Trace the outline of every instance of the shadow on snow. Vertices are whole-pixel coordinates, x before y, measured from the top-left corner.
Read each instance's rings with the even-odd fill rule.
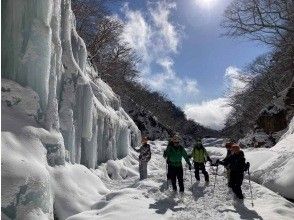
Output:
[[[169,209],[174,212],[180,211],[184,209],[183,207],[177,207],[180,203],[175,201],[174,199],[170,198],[165,198],[157,201],[154,204],[150,204],[149,207],[151,209],[156,209],[155,213],[156,212],[158,214],[165,214],[168,210]]]
[[[256,219],[263,220],[263,219],[256,211],[248,209],[242,202],[234,202],[234,208],[236,209],[228,209],[220,210],[220,212],[231,212],[238,213],[240,215],[240,219]]]

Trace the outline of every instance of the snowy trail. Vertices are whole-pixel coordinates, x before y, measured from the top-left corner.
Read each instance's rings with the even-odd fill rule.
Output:
[[[193,184],[191,187],[191,177],[188,169],[184,170],[185,186],[185,192],[182,197],[178,194],[174,196],[171,191],[171,185],[169,190],[166,190],[166,172],[165,161],[162,157],[162,152],[166,146],[166,142],[151,142],[152,158],[148,165],[149,170],[148,179],[139,182],[138,177],[127,178],[123,180],[103,180],[106,186],[113,191],[106,196],[104,200],[99,202],[93,206],[91,211],[87,211],[71,217],[70,219],[140,219],[220,219],[263,219],[278,220],[282,219],[289,220],[294,218],[294,205],[290,202],[273,192],[253,182],[254,207],[251,206],[249,186],[248,180],[245,179],[243,185],[243,192],[246,198],[243,203],[238,200],[234,199],[233,194],[226,185],[226,178],[222,175],[218,175],[215,191],[213,194],[214,177],[209,166],[206,167],[210,174],[210,184],[206,186],[202,174],[200,183],[195,183],[195,179],[193,174]]]

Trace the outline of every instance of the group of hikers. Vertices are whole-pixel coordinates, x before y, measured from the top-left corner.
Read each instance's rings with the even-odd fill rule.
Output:
[[[190,160],[192,157],[194,168],[194,172],[197,183],[200,181],[199,171],[201,171],[204,177],[207,186],[209,183],[209,176],[205,165],[208,160],[211,166],[216,166],[223,165],[226,170],[228,182],[228,187],[230,187],[237,197],[242,200],[244,198],[241,187],[244,176],[244,172],[249,170],[250,164],[245,162],[244,152],[240,148],[238,144],[232,142],[226,143],[227,154],[223,160],[218,159],[213,163],[207,151],[203,145],[201,139],[197,139],[197,140],[190,155],[189,156],[184,147],[180,143],[180,139],[178,135],[174,135],[172,139],[169,142],[162,156],[166,159],[167,167],[167,181],[171,181],[173,191],[177,193],[177,181],[179,188],[179,192],[184,193],[184,184],[183,173],[182,158],[184,158],[191,173],[192,167]],[[147,164],[151,157],[151,151],[147,136],[143,137],[142,141],[142,145],[138,151],[139,153],[139,162],[140,180],[147,179]]]

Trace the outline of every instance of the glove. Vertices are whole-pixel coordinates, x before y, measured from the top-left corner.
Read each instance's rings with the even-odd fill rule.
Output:
[[[245,171],[248,171],[250,167],[250,163],[248,161],[245,165]]]
[[[189,170],[192,170],[192,167],[190,163],[189,166]]]

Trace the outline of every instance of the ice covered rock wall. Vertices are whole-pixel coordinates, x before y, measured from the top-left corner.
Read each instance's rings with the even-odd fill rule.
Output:
[[[76,32],[75,23],[70,0],[2,0],[2,66],[1,111],[2,117],[1,128],[1,219],[20,219],[24,220],[43,219],[65,219],[69,216],[89,209],[93,203],[108,191],[99,178],[89,168],[94,168],[102,162],[112,159],[125,157],[128,153],[129,147],[138,145],[140,138],[140,133],[135,124],[121,107],[120,101],[109,86],[99,79],[91,80],[89,74],[93,75],[93,68],[86,62],[87,52],[83,41]]]
[[[38,95],[40,99],[40,106],[37,117],[39,121],[46,130],[61,132],[64,140],[64,145],[53,146],[44,144],[48,152],[57,148],[65,148],[65,154],[67,159],[74,163],[81,163],[90,168],[94,168],[101,162],[126,156],[130,145],[137,145],[140,138],[139,131],[134,123],[121,107],[119,99],[105,83],[100,80],[91,81],[88,75],[93,70],[86,61],[87,53],[84,42],[78,35],[75,29],[75,20],[71,8],[71,0],[3,0],[2,5],[2,77],[12,80],[23,86],[32,88]]]

